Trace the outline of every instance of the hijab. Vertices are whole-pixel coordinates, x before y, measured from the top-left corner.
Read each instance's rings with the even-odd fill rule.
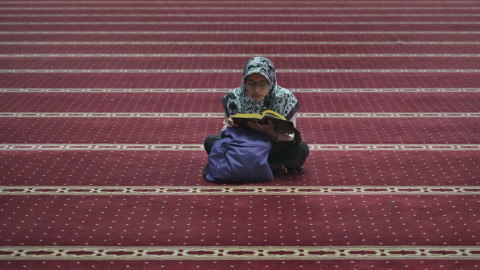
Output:
[[[293,94],[289,90],[277,85],[275,69],[273,63],[268,59],[264,57],[255,57],[248,60],[243,69],[243,85],[234,89],[222,98],[222,102],[227,117],[239,113],[255,113],[260,114],[267,110],[272,110],[282,115],[288,120],[290,120],[299,108],[299,103]],[[259,101],[255,101],[248,95],[245,84],[246,77],[255,73],[260,74],[268,80],[270,88],[266,97]]]

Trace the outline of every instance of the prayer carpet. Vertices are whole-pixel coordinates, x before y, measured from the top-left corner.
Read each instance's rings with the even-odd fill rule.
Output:
[[[0,269],[403,269],[480,269],[480,22],[480,2],[471,0],[303,1],[270,0],[248,1],[131,1],[127,0],[41,1],[5,1],[0,4]],[[301,103],[296,124],[311,149],[302,174],[281,176],[271,182],[239,185],[218,185],[207,183],[201,175],[207,160],[202,141],[222,128],[223,112],[219,98],[242,83],[242,67],[249,58],[258,55],[269,57],[275,63],[279,85],[291,89]]]

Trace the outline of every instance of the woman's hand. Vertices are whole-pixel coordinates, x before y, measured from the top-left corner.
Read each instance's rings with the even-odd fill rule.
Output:
[[[277,133],[274,128],[274,124],[272,120],[268,119],[266,124],[261,124],[257,121],[249,121],[247,125],[251,128],[255,130],[259,131],[268,135],[273,139],[277,139],[278,138]]]
[[[233,120],[233,117],[231,116],[226,120],[226,124],[227,128],[236,127],[238,127],[238,124],[235,124]]]

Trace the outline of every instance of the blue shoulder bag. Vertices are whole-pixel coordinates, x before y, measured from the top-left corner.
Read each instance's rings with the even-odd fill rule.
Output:
[[[207,181],[219,183],[237,183],[252,182],[269,181],[274,179],[273,174],[268,162],[268,158],[272,145],[272,139],[267,135],[244,126],[229,128],[222,131],[220,139],[213,146],[208,158],[208,172],[206,176]]]

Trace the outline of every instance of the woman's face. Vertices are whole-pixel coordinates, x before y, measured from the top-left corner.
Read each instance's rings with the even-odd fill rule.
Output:
[[[258,102],[259,101],[266,97],[268,93],[270,88],[268,80],[266,78],[259,74],[255,73],[250,75],[246,77],[245,81],[245,85],[247,90],[248,95],[254,100]]]

